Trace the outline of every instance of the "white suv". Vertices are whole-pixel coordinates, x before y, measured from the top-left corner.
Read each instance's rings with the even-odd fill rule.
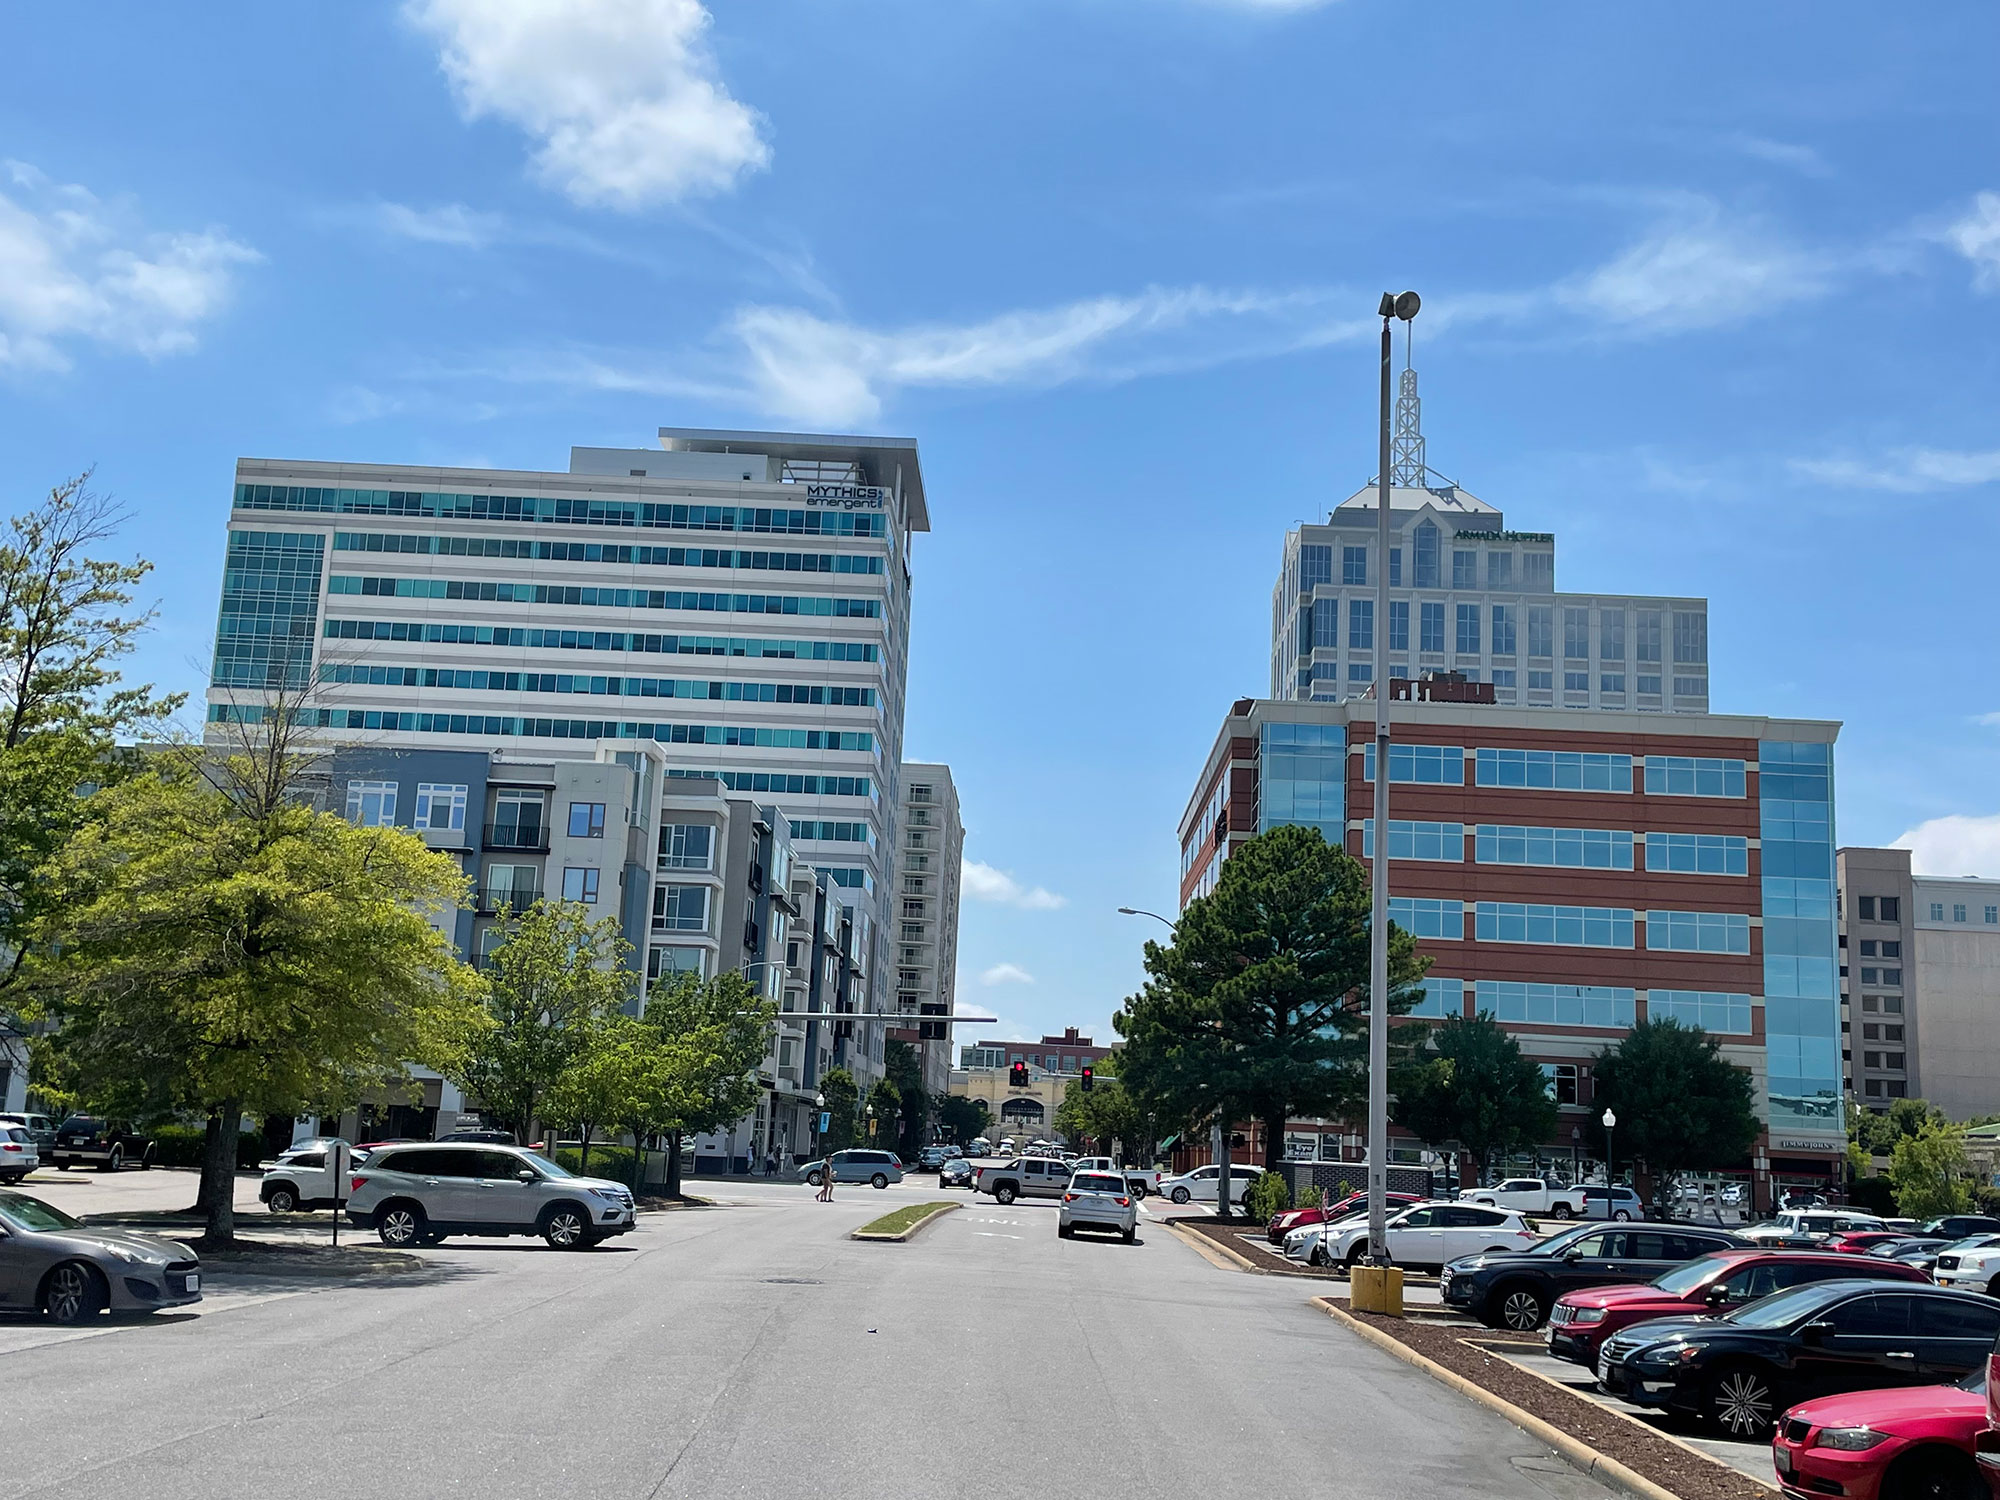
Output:
[[[1392,1216],[1387,1222],[1385,1240],[1390,1259],[1398,1265],[1439,1267],[1457,1258],[1487,1252],[1525,1250],[1539,1241],[1519,1211],[1480,1205],[1435,1202],[1417,1205]],[[1364,1217],[1331,1225],[1321,1243],[1322,1262],[1357,1264],[1368,1251],[1369,1227]]]
[[[346,1214],[355,1225],[374,1228],[384,1244],[396,1248],[438,1243],[449,1235],[499,1236],[540,1234],[552,1249],[583,1249],[635,1228],[634,1200],[626,1186],[608,1180],[575,1176],[548,1159],[522,1148],[489,1144],[417,1143],[383,1147],[370,1156],[350,1180]]]

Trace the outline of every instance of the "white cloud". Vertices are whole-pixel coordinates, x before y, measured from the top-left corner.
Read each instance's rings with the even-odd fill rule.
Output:
[[[1790,465],[1794,473],[1837,487],[1880,490],[1901,493],[1920,493],[2000,482],[2000,450],[1966,451],[1919,448],[1896,450],[1882,459],[1867,461],[1846,457],[1827,459],[1794,459]]]
[[[962,891],[972,899],[1009,905],[1029,910],[1054,910],[1066,905],[1066,898],[1038,886],[1026,888],[1011,875],[991,866],[973,860],[962,860]]]
[[[1825,177],[1831,174],[1831,169],[1819,152],[1811,147],[1744,133],[1737,133],[1722,137],[1722,144],[1746,156],[1791,170],[1810,177]]]
[[[2000,291],[2000,193],[1990,192],[1978,193],[1971,210],[1944,231],[1943,239],[1974,265],[1974,285],[1983,291]]]
[[[1010,962],[1003,962],[982,971],[979,977],[982,984],[988,986],[997,986],[1010,983],[1035,984],[1033,976],[1019,966]]]
[[[1829,258],[1795,248],[1766,227],[1750,220],[1730,221],[1711,200],[1687,198],[1673,215],[1602,267],[1559,281],[1551,291],[1555,300],[1596,323],[1596,332],[1667,334],[1736,322],[1773,311],[1786,304],[1816,298],[1831,290],[1833,265]]]
[[[421,242],[482,249],[501,233],[503,222],[499,215],[477,211],[457,202],[423,210],[391,201],[374,204],[371,218],[382,231],[393,236]]]
[[[187,352],[196,346],[196,327],[220,311],[232,291],[236,267],[262,257],[215,228],[195,233],[151,233],[134,224],[131,209],[104,203],[82,186],[56,184],[30,165],[8,161],[0,169],[0,301],[0,368],[65,370],[71,363],[65,345],[80,339],[154,358]]]
[[[1925,821],[1895,839],[1890,847],[1911,849],[1913,872],[1920,875],[2000,877],[2000,814],[1984,816],[1951,815]]]
[[[1327,292],[1233,292],[1195,286],[1096,297],[1049,308],[1014,311],[971,324],[925,324],[880,331],[790,308],[751,306],[738,311],[732,329],[747,357],[749,378],[764,409],[805,420],[845,424],[872,420],[890,393],[911,388],[989,386],[1048,387],[1086,376],[1114,380],[1323,343],[1365,332],[1367,320],[1327,323]]]
[[[741,173],[763,168],[771,157],[758,114],[730,96],[703,41],[711,16],[699,0],[407,0],[406,15],[441,44],[440,63],[467,118],[497,116],[512,122],[540,142],[532,158],[535,175],[582,204],[630,210],[728,189]]]

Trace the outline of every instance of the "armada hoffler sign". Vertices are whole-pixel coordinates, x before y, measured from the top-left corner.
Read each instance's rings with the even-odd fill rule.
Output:
[[[832,483],[810,483],[805,486],[807,503],[851,510],[885,508],[891,492],[883,487]]]

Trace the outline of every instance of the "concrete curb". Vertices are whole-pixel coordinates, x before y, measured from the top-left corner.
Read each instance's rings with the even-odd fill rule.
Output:
[[[1225,1259],[1233,1268],[1260,1275],[1282,1274],[1262,1266],[1235,1249],[1181,1226],[1176,1220],[1163,1221],[1170,1232],[1199,1251],[1210,1252]]]
[[[1311,1298],[1312,1304],[1359,1337],[1412,1365],[1507,1420],[1555,1451],[1574,1467],[1641,1500],[1680,1500],[1677,1495],[1542,1419],[1515,1406],[1471,1380],[1443,1366],[1335,1306],[1329,1298]]]
[[[907,1242],[923,1229],[948,1213],[956,1210],[964,1205],[958,1202],[944,1202],[928,1206],[931,1210],[908,1228],[898,1233],[890,1234],[867,1233],[858,1229],[850,1233],[849,1238],[857,1241],[881,1243],[900,1243]]]

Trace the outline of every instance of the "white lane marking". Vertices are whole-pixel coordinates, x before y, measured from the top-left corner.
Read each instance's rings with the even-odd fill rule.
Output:
[[[983,1237],[990,1237],[1007,1238],[1019,1240],[1023,1236],[987,1231],[974,1231],[976,1235]]]

